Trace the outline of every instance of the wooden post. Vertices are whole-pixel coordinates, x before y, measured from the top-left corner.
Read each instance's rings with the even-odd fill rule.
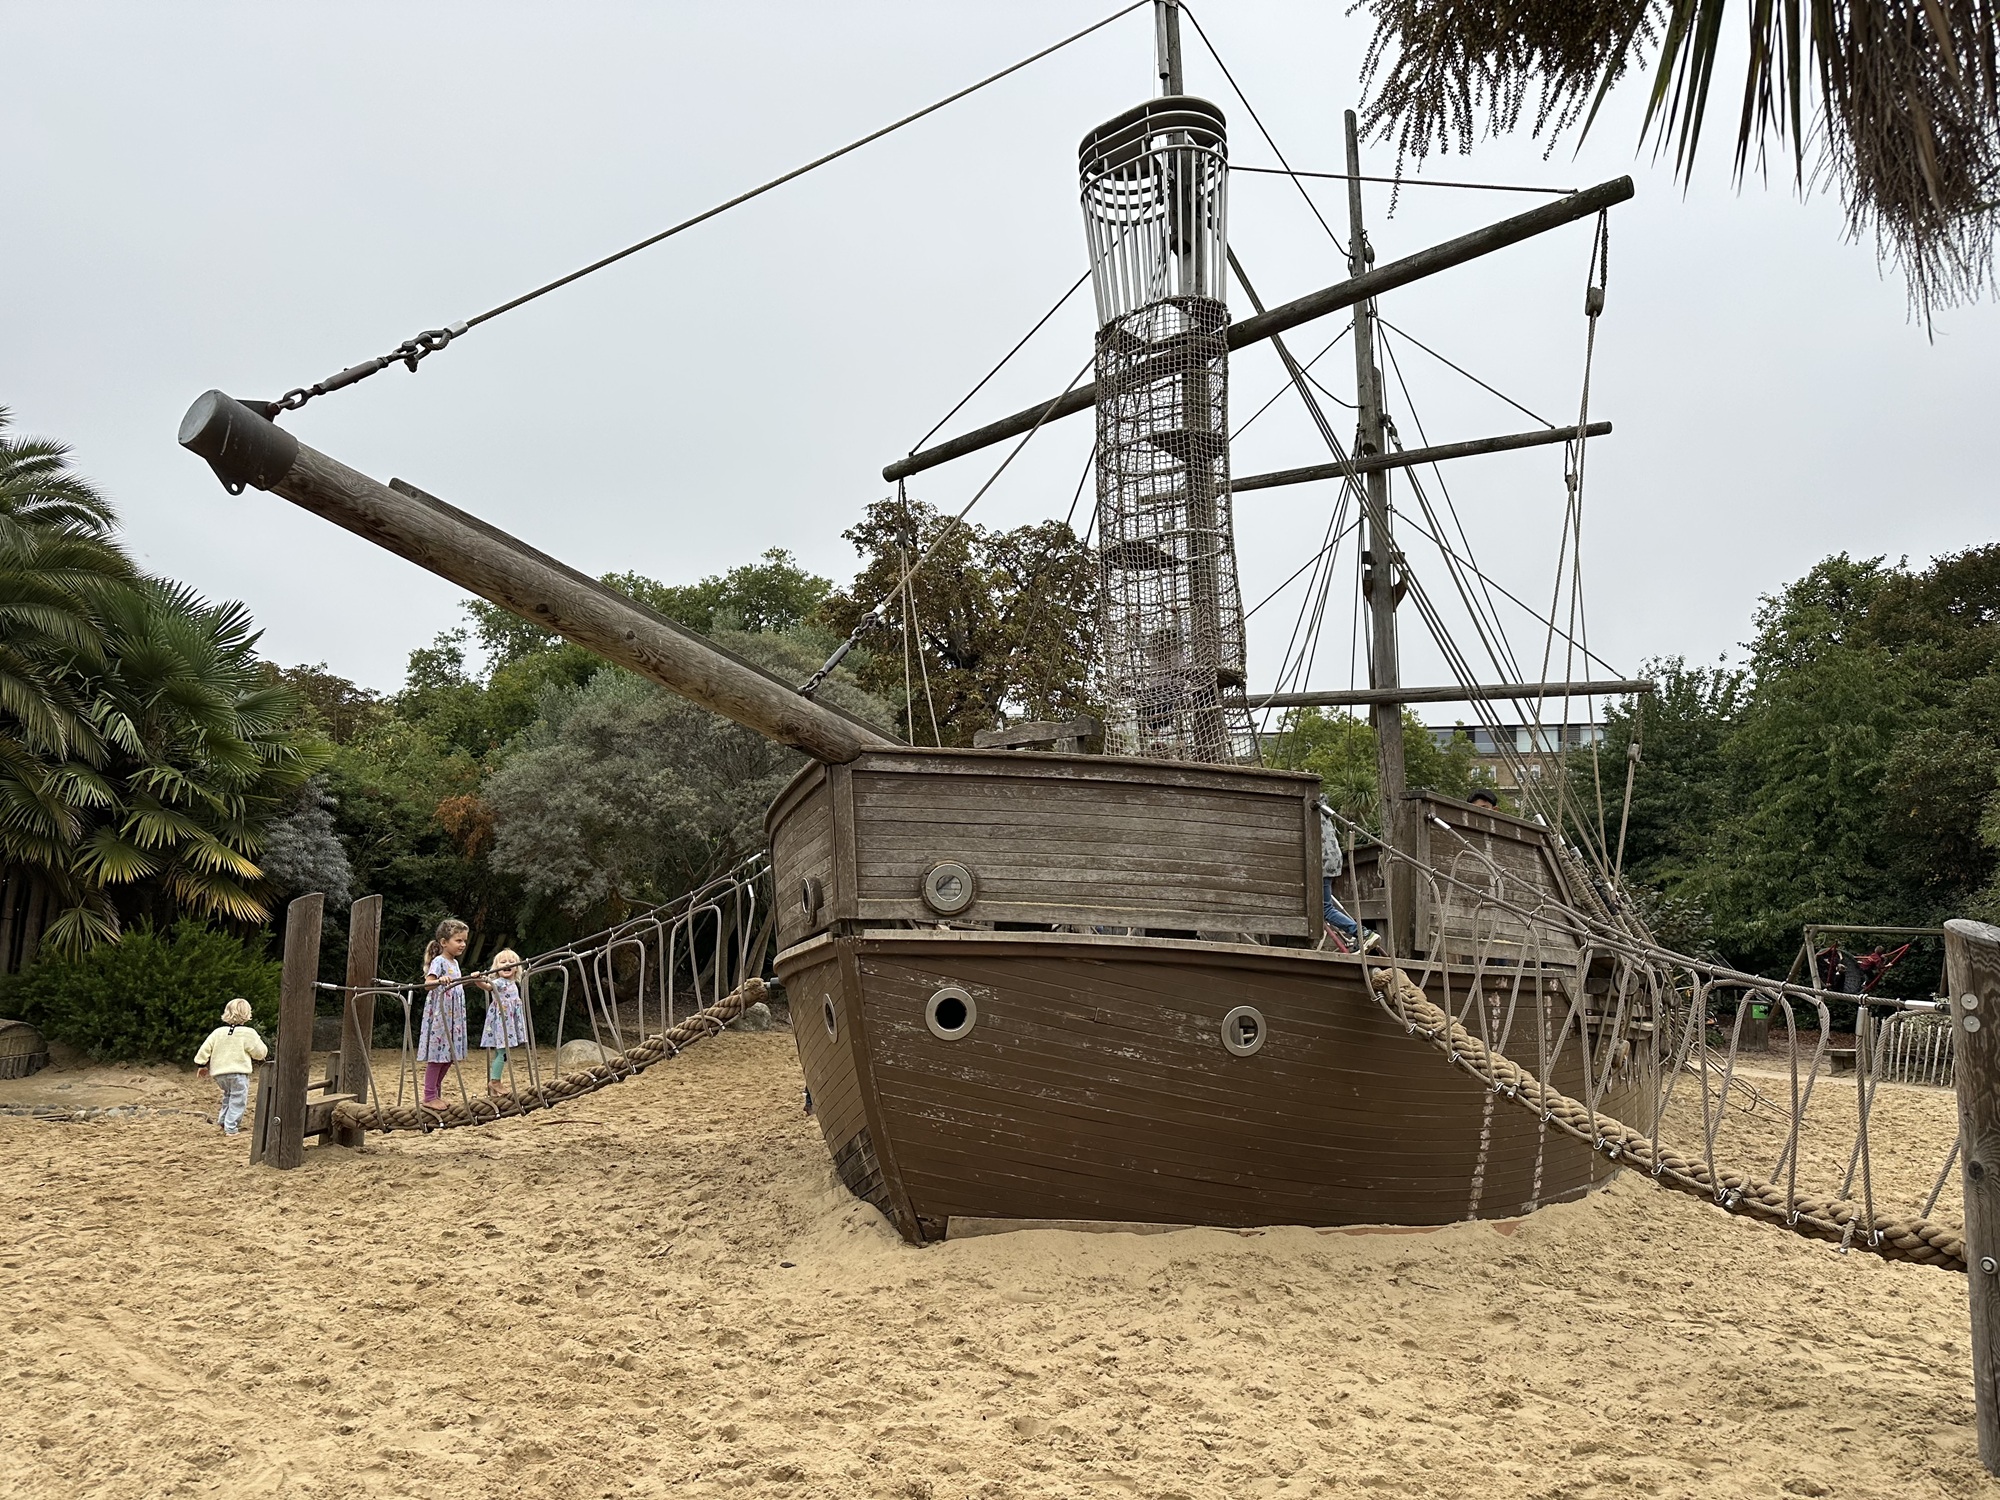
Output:
[[[350,912],[345,999],[336,1091],[362,1102],[368,1101],[368,1056],[372,1041],[374,994],[368,993],[379,974],[379,943],[384,897],[372,894],[354,902]],[[334,1143],[358,1150],[364,1145],[367,1133],[361,1127],[334,1127]]]
[[[291,1169],[302,1164],[318,966],[324,903],[323,894],[315,893],[297,898],[288,907],[274,1076],[270,1098],[273,1117],[267,1128],[260,1120],[258,1128],[265,1136],[264,1162],[276,1168]]]
[[[1988,1472],[2000,1476],[2000,928],[1966,919],[1946,922],[1944,941],[1956,1051],[1956,1086],[1962,1155],[1966,1257],[1970,1286],[1971,1336],[1979,1455]]]

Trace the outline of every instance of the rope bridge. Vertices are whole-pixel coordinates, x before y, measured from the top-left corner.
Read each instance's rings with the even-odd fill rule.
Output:
[[[438,1106],[345,1102],[336,1106],[332,1115],[336,1125],[383,1131],[399,1129],[428,1131],[459,1126],[490,1124],[501,1119],[522,1116],[623,1081],[664,1058],[675,1057],[691,1043],[718,1034],[750,1005],[764,1000],[767,990],[763,980],[752,977],[726,996],[669,1029],[582,1070],[554,1076],[519,1093],[509,1092],[483,1098],[471,1095]]]
[[[1616,1162],[1648,1173],[1661,1185],[1709,1200],[1727,1211],[1758,1216],[1811,1238],[1847,1245],[1853,1242],[1884,1257],[1966,1271],[1964,1230],[1919,1216],[1893,1216],[1848,1201],[1802,1196],[1778,1183],[1663,1148],[1655,1135],[1635,1129],[1555,1090],[1503,1055],[1492,1050],[1436,1004],[1399,969],[1378,968],[1369,975],[1379,1005],[1410,1032],[1421,1037],[1498,1094]]]
[[[1913,1212],[1887,1212],[1875,1199],[1889,1184],[1875,1148],[1890,1129],[1877,1113],[1882,1078],[1938,1081],[1935,1068],[1911,1066],[1910,1054],[1938,1024],[1935,1003],[1865,998],[1857,1013],[1853,1104],[1839,1088],[1820,1089],[1833,1041],[1829,997],[1819,990],[1763,979],[1661,948],[1636,920],[1588,888],[1571,904],[1553,895],[1535,871],[1515,868],[1440,820],[1429,863],[1384,845],[1385,855],[1413,866],[1424,896],[1423,959],[1391,958],[1370,962],[1371,994],[1389,1018],[1478,1080],[1493,1100],[1505,1100],[1620,1165],[1644,1172],[1661,1185],[1809,1238],[1866,1250],[1887,1259],[1966,1270],[1965,1230],[1932,1216],[1962,1145],[1954,1140]],[[1761,1059],[1763,1090],[1744,1078],[1743,1022],[1754,1008],[1767,1008],[1774,1037],[1783,1025],[1784,1053]],[[1701,1145],[1688,1152],[1663,1143],[1660,1130],[1678,1101]],[[1628,1109],[1635,1089],[1643,1102],[1644,1128],[1616,1118],[1602,1106],[1615,1086]],[[1838,1174],[1838,1189],[1802,1190],[1802,1166]],[[1745,1170],[1725,1157],[1774,1147],[1768,1170]],[[1582,1078],[1580,1100],[1545,1081],[1560,1076]],[[1817,1028],[1817,1041],[1801,1046],[1801,1010]],[[1735,1018],[1726,1041],[1715,1035],[1732,1000]],[[1885,1021],[1873,1021],[1870,1006],[1895,1010]],[[1825,1126],[1844,1117],[1831,1141]]]
[[[769,995],[759,972],[772,927],[768,857],[759,853],[703,887],[576,943],[520,961],[517,971],[527,1043],[507,1047],[503,1081],[482,1094],[466,1086],[460,1059],[451,1063],[452,1094],[427,1103],[418,1098],[417,1078],[423,1064],[416,1045],[416,1022],[429,990],[426,985],[379,981],[366,987],[318,986],[346,995],[350,1030],[368,1030],[354,1019],[355,999],[384,1000],[402,1007],[402,1038],[395,1082],[385,1089],[366,1045],[358,1049],[359,1080],[348,1077],[348,1093],[332,1093],[311,1110],[314,1131],[432,1131],[521,1117],[625,1080],[723,1029]],[[536,1034],[533,992],[538,978],[543,989],[559,984],[554,1046],[545,1050]],[[564,1057],[564,1034],[580,1016],[587,1025],[587,1063],[579,1067]],[[464,976],[466,988],[488,975],[482,971]]]

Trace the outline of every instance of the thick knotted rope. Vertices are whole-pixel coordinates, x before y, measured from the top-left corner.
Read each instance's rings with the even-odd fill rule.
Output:
[[[1619,1164],[1646,1173],[1663,1186],[1694,1195],[1732,1212],[1763,1219],[1807,1237],[1868,1250],[1885,1258],[1966,1271],[1964,1230],[1920,1217],[1894,1217],[1878,1211],[1869,1224],[1863,1207],[1848,1201],[1797,1196],[1788,1201],[1782,1186],[1732,1169],[1716,1168],[1654,1144],[1651,1137],[1558,1092],[1506,1057],[1494,1051],[1450,1016],[1399,970],[1381,968],[1370,975],[1378,1001],[1396,1019],[1496,1091]]]
[[[612,1055],[592,1067],[553,1078],[536,1087],[515,1093],[459,1101],[432,1106],[344,1102],[334,1108],[335,1125],[385,1131],[401,1129],[427,1131],[460,1126],[487,1124],[505,1118],[521,1116],[625,1080],[664,1058],[675,1056],[687,1045],[718,1033],[747,1008],[766,999],[765,981],[751,977],[734,991],[665,1032],[648,1037],[624,1053]]]

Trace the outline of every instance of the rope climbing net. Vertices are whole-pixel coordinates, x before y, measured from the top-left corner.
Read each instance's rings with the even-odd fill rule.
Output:
[[[361,992],[401,1010],[401,1046],[393,1080],[378,1077],[370,1059],[365,1099],[336,1104],[332,1119],[339,1126],[371,1130],[433,1130],[526,1115],[624,1080],[723,1028],[767,995],[760,971],[774,920],[768,855],[761,851],[700,888],[588,938],[521,961],[516,970],[527,1045],[507,1047],[502,1080],[489,1092],[484,1079],[468,1086],[463,1057],[451,1061],[448,1089],[435,1105],[420,1099],[419,1022],[428,994],[424,983],[381,982]],[[538,990],[543,1013],[555,1009],[553,1043],[544,1046],[536,1024]],[[489,972],[466,973],[468,991]],[[589,1043],[565,1059],[566,1041]]]
[[[1086,137],[1081,158],[1082,197],[1099,323],[1096,339],[1097,526],[1101,569],[1100,634],[1109,745],[1122,753],[1209,762],[1246,759],[1252,741],[1245,698],[1245,631],[1230,512],[1227,415],[1226,154],[1221,116],[1199,101],[1162,99],[1129,111]]]
[[[1910,1168],[1908,1080],[1935,1082],[1937,1014],[1933,1002],[1870,1000],[1859,1009],[1852,1081],[1832,1075],[1835,995],[1738,972],[1662,948],[1585,883],[1569,903],[1549,897],[1545,884],[1438,819],[1429,863],[1383,845],[1383,855],[1416,868],[1421,958],[1384,959],[1369,975],[1376,1002],[1392,1020],[1476,1079],[1487,1092],[1487,1108],[1519,1107],[1613,1162],[1730,1212],[1891,1259],[1965,1270],[1965,1231],[1934,1215],[1949,1191],[1960,1142],[1954,1138],[1935,1170]],[[1783,1042],[1766,1053],[1744,1046],[1746,1021],[1760,1012]],[[1885,1166],[1883,1143],[1894,1143],[1894,1166]],[[1890,1012],[1880,1024],[1870,1020],[1870,1006]]]

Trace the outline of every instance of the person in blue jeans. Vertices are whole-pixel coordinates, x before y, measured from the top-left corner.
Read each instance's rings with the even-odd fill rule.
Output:
[[[1335,880],[1343,871],[1344,865],[1340,834],[1330,808],[1323,800],[1319,805],[1321,825],[1323,885],[1323,915],[1326,926],[1339,935],[1346,951],[1353,951],[1362,947],[1363,942],[1358,923],[1342,908],[1335,895]],[[1373,945],[1374,935],[1369,933],[1369,944]]]
[[[226,1136],[238,1134],[248,1100],[248,1089],[253,1063],[268,1058],[267,1046],[251,1024],[252,1010],[248,1001],[240,997],[230,1000],[222,1012],[223,1025],[212,1032],[201,1045],[195,1057],[198,1076],[210,1076],[220,1089],[221,1103],[216,1122]]]

